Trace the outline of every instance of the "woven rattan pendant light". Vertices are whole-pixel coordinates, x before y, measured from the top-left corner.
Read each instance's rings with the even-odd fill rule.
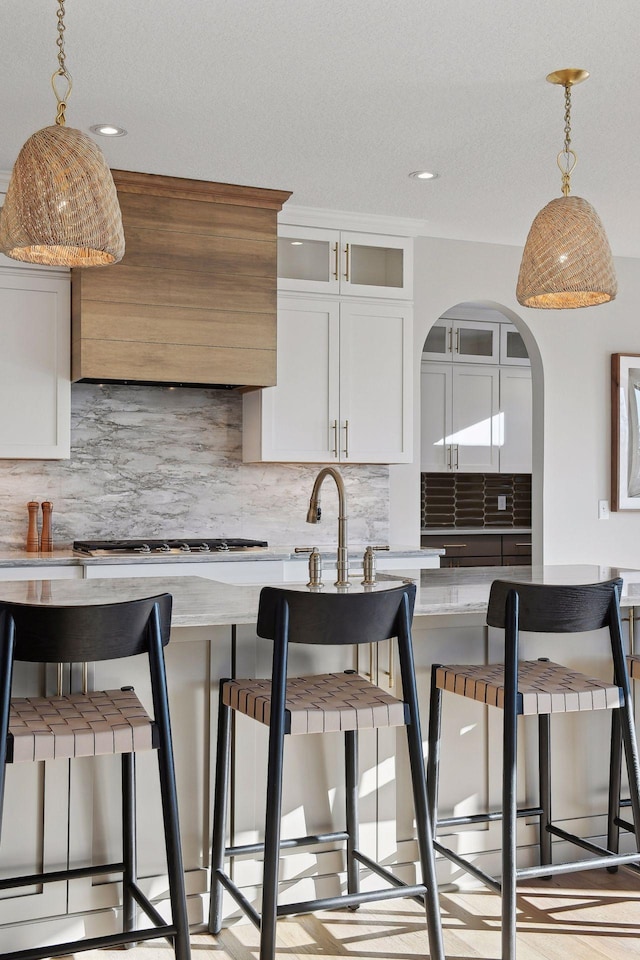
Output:
[[[570,128],[571,87],[590,76],[585,70],[565,69],[548,74],[547,81],[565,86],[565,144],[557,159],[562,175],[562,196],[553,200],[537,214],[530,229],[524,249],[516,290],[517,300],[524,306],[551,309],[565,309],[595,305],[613,300],[617,292],[617,283],[610,247],[602,224],[594,208],[585,199],[570,196],[570,177],[578,158],[571,148]]]
[[[59,106],[55,123],[34,133],[21,149],[13,170],[0,219],[0,251],[13,259],[41,264],[75,267],[113,264],[122,259],[125,247],[121,215],[114,181],[105,159],[95,142],[82,132],[65,126],[66,101],[71,91],[72,81],[65,65],[64,38],[64,0],[58,0],[58,69],[54,72],[51,83]],[[60,95],[56,84],[66,82],[66,90]]]

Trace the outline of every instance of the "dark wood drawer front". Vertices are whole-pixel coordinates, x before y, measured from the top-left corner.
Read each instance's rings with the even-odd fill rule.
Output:
[[[476,534],[458,535],[453,530],[451,534],[439,535],[422,535],[421,540],[422,546],[446,550],[440,558],[440,567],[501,566],[531,565],[531,536],[527,534]]]
[[[480,535],[458,536],[454,534],[441,536],[426,536],[422,538],[424,546],[446,549],[445,557],[472,557],[495,556],[500,557],[502,552],[501,535]]]
[[[507,556],[518,555],[531,555],[531,535],[513,535],[509,534],[502,537],[503,543],[503,555]]]

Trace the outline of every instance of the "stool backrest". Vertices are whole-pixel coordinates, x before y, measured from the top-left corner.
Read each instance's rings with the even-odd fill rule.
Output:
[[[492,583],[487,614],[487,625],[504,629],[506,625],[506,601],[510,592],[515,591],[518,596],[518,623],[520,631],[547,633],[570,633],[591,631],[612,625],[612,617],[618,606],[622,585],[622,579],[614,579],[606,582],[582,585],[537,584],[498,580]]]
[[[15,603],[0,603],[0,631],[3,636],[12,621],[15,625],[15,644],[13,656],[15,660],[41,663],[84,662],[123,658],[149,652],[149,634],[154,606],[158,603],[160,634],[163,647],[169,642],[172,602],[172,596],[166,593],[145,599],[99,605],[71,606],[46,606]]]
[[[260,596],[257,631],[260,638],[275,639],[278,632],[279,613],[283,600],[288,609],[288,641],[295,643],[336,645],[378,642],[398,635],[398,620],[402,613],[405,596],[408,601],[409,623],[412,618],[417,587],[412,583],[377,592],[345,594],[306,593],[301,591],[275,587],[263,587]]]

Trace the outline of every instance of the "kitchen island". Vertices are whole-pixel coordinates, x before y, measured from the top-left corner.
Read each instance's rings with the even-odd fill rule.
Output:
[[[254,634],[260,584],[230,585],[194,576],[20,581],[0,583],[0,600],[48,604],[102,603],[170,592],[174,598],[172,641],[166,649],[190,921],[197,926],[206,915],[210,829],[210,806],[218,679],[222,676],[269,675],[271,645]],[[53,761],[9,769],[0,872],[83,864],[89,858],[118,857],[119,787],[117,758],[104,757],[94,761]],[[500,633],[484,626],[490,584],[495,578],[560,583],[595,582],[617,576],[619,570],[591,566],[421,570],[414,618],[414,643],[423,726],[426,722],[430,663],[500,661]],[[407,759],[402,735],[390,728],[361,736],[361,846],[393,867],[404,880],[415,876],[416,854],[411,803],[407,803]],[[500,791],[500,715],[458,697],[446,712],[441,789],[442,809],[470,814],[498,800]],[[0,934],[5,950],[28,945],[34,921],[41,925],[39,936],[66,939],[70,925],[82,924],[92,935],[113,931],[117,887],[104,879],[45,885],[24,896],[0,898]],[[555,807],[559,819],[572,819],[572,827],[593,838],[601,835],[606,799],[607,717],[559,717],[558,742],[554,749]],[[340,829],[342,825],[343,767],[340,734],[287,740],[282,837]],[[262,816],[267,730],[240,716],[234,762],[231,828],[236,842],[255,842]],[[290,674],[302,675],[356,667],[384,687],[399,688],[393,644],[380,644],[377,651],[360,650],[359,662],[351,648],[311,648],[295,645],[290,654]],[[140,873],[145,889],[161,902],[167,898],[163,859],[156,840],[161,817],[152,758],[140,754],[138,814]],[[289,851],[283,858],[283,896],[294,899],[334,894],[343,879],[343,853],[329,843],[317,853]],[[125,661],[105,661],[89,666],[90,685],[100,690],[132,682],[144,703],[151,704],[143,657]],[[582,635],[559,654],[557,638],[544,641],[535,655],[549,655],[594,673],[605,668],[605,648],[600,635]],[[459,833],[459,848],[474,852],[483,867],[494,870],[499,842],[495,823]],[[53,670],[45,675],[32,665],[17,664],[15,694],[52,692]],[[537,777],[531,750],[533,731],[523,724],[520,799],[534,793]],[[253,860],[237,860],[234,874],[251,900],[259,896],[260,868]],[[535,841],[535,826],[521,822],[518,839],[524,863]],[[632,607],[636,601],[639,573],[624,574],[623,607]],[[441,883],[459,880],[449,862],[439,862]],[[585,764],[580,749],[586,726],[590,755],[603,761]],[[80,669],[66,667],[65,684],[78,690]]]

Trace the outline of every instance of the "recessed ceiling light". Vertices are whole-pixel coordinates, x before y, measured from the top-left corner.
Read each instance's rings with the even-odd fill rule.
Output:
[[[425,180],[431,180],[437,178],[439,174],[426,171],[416,171],[409,174],[409,177],[416,179]]]
[[[299,245],[303,245],[303,241],[297,240],[292,240],[291,243],[291,245],[295,245],[295,246]]]
[[[119,137],[126,136],[127,132],[125,129],[112,124],[97,124],[91,126],[89,129],[96,134],[107,137]]]

